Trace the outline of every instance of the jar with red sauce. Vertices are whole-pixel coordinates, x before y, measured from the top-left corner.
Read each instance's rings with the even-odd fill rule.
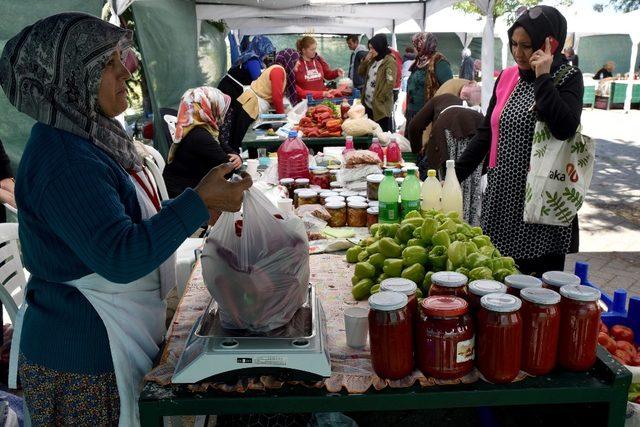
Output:
[[[561,314],[558,356],[558,364],[568,370],[575,371],[585,371],[591,368],[596,360],[597,337],[599,332],[600,310],[598,302],[602,294],[596,289],[588,286],[578,285],[566,285],[559,290],[562,297],[560,308]]]
[[[467,302],[462,298],[447,296],[434,296],[423,299],[421,304],[420,317],[416,325],[416,364],[425,376],[431,376],[438,379],[454,379],[462,377],[469,373],[473,368],[475,346],[474,327],[472,318],[469,313]]]
[[[412,321],[417,319],[418,314],[417,313],[418,308],[417,297],[417,284],[411,280],[403,278],[390,278],[382,281],[380,285],[380,291],[388,291],[401,293],[406,295],[408,299],[407,307],[409,315],[412,319]]]
[[[476,280],[468,284],[468,297],[467,301],[469,302],[470,311],[473,315],[480,309],[481,305],[480,301],[483,296],[493,293],[507,293],[507,287],[503,284],[494,280],[483,279],[481,280]]]
[[[521,274],[513,274],[505,277],[504,281],[507,286],[507,293],[519,297],[520,293],[523,289],[532,287],[535,288],[542,288],[542,281],[539,279],[533,276]]]
[[[322,189],[330,189],[330,177],[329,170],[324,167],[318,167],[311,170],[310,184],[318,186]]]
[[[477,324],[477,366],[485,379],[493,383],[508,383],[512,381],[518,376],[521,364],[522,344],[522,322],[519,310],[522,304],[520,299],[510,294],[489,294],[481,297],[481,308],[478,313]]]
[[[370,309],[368,319],[372,366],[375,372],[379,377],[389,379],[401,379],[411,374],[414,366],[413,351],[413,326],[408,313],[407,305],[408,299],[406,295],[396,292],[383,291],[373,294],[369,299]]]
[[[367,226],[370,231],[372,225],[377,224],[379,220],[379,209],[377,206],[373,207],[370,206],[367,210]]]
[[[577,275],[561,271],[551,271],[543,273],[542,277],[543,287],[559,292],[561,287],[568,285],[581,285],[581,280]]]
[[[468,279],[464,274],[450,271],[435,272],[431,277],[431,286],[429,290],[429,296],[455,296],[467,300],[468,296],[467,286]]]
[[[532,375],[545,375],[552,371],[556,364],[558,343],[560,328],[560,304],[561,296],[553,290],[542,288],[528,287],[519,292],[522,303],[521,313],[523,325],[522,370]]]

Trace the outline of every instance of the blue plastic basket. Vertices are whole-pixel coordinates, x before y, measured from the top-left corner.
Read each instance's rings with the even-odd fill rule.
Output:
[[[359,89],[354,89],[351,96],[346,96],[335,98],[314,99],[309,93],[306,98],[308,106],[314,106],[319,104],[327,100],[332,102],[335,104],[341,104],[343,99],[347,99],[350,105],[354,105],[353,104],[354,99],[359,99],[361,95]]]
[[[619,289],[615,291],[612,297],[603,292],[596,284],[591,283],[588,279],[588,272],[589,264],[585,262],[576,262],[575,267],[575,273],[581,280],[581,284],[593,287],[601,291],[602,295],[601,300],[606,306],[608,311],[602,313],[601,317],[603,322],[608,328],[618,324],[626,326],[632,329],[634,333],[634,340],[636,344],[640,344],[640,297],[636,296],[630,296],[627,308],[627,291],[623,289]]]

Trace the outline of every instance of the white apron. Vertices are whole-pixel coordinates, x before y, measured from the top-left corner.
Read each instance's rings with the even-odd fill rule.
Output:
[[[229,74],[227,74],[228,77],[243,89],[243,93],[249,91],[253,93],[256,97],[258,99],[259,109],[260,114],[265,114],[269,112],[271,107],[270,103],[260,96],[252,89],[250,85],[244,85],[232,76]]]
[[[138,399],[143,378],[151,369],[165,333],[166,304],[163,298],[176,283],[175,268],[176,257],[175,253],[158,268],[147,275],[128,284],[113,283],[95,273],[64,284],[77,288],[87,299],[98,313],[106,328],[113,362],[120,402],[119,427],[139,426]],[[16,388],[18,360],[22,322],[28,305],[24,302],[17,315],[10,358],[9,387]],[[149,218],[157,213],[155,206],[137,181],[130,176],[135,188],[143,219]],[[153,181],[149,182],[141,171],[138,175],[145,183],[155,186]]]

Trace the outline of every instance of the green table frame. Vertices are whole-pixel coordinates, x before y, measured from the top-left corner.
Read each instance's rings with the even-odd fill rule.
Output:
[[[163,416],[257,413],[286,413],[372,411],[397,411],[489,406],[535,405],[571,403],[603,403],[608,405],[608,427],[620,427],[624,425],[628,389],[631,382],[631,373],[613,359],[605,349],[599,346],[597,364],[587,373],[558,372],[547,376],[528,378],[522,381],[506,385],[495,385],[480,381],[470,384],[422,388],[418,386],[404,389],[386,389],[379,391],[371,390],[364,394],[330,393],[323,389],[309,389],[302,387],[285,387],[279,390],[233,394],[219,392],[191,393],[146,383],[138,401],[142,427],[161,426]]]

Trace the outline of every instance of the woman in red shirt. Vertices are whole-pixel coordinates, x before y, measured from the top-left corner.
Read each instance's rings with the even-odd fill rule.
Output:
[[[344,76],[344,70],[338,68],[332,70],[326,61],[316,52],[317,44],[315,39],[309,35],[297,40],[296,47],[300,54],[300,58],[295,66],[296,90],[298,96],[302,99],[306,98],[307,94],[311,94],[315,99],[329,97],[329,91],[324,82],[326,80],[332,80],[336,78]]]

